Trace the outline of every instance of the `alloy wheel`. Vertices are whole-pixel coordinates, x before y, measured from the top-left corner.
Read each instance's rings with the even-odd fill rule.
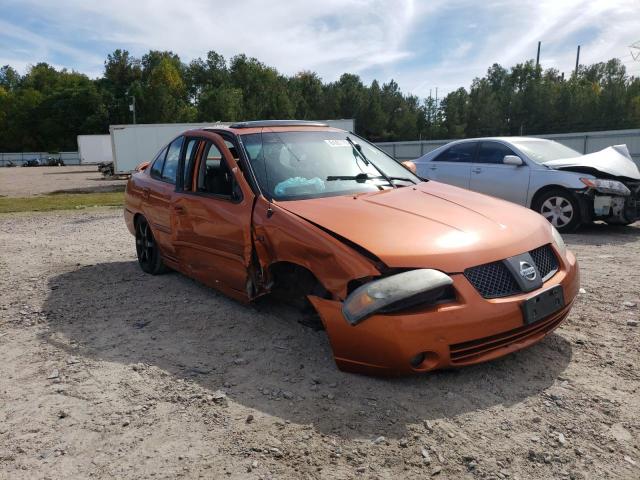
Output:
[[[574,209],[570,201],[563,197],[557,196],[552,196],[545,200],[542,204],[540,209],[540,213],[557,228],[562,227],[570,223],[574,216]]]
[[[136,233],[136,249],[140,263],[146,265],[151,265],[153,258],[155,244],[152,233],[147,221],[141,220],[137,222]]]

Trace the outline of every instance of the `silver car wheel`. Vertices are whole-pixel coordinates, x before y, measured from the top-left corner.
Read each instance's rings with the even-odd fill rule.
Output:
[[[553,196],[545,200],[541,207],[540,212],[556,228],[565,226],[573,219],[574,211],[572,204],[566,198],[558,196]]]

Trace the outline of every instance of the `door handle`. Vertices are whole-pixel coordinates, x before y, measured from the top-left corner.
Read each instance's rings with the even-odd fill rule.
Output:
[[[150,194],[150,189],[146,187],[142,188],[142,195],[144,199],[148,199]]]
[[[186,208],[182,206],[174,206],[174,210],[176,214],[181,215],[187,214],[186,213]]]
[[[482,169],[478,167],[475,168],[471,170],[473,171],[471,172],[476,173],[481,173],[482,171]]]
[[[437,166],[429,166],[428,168],[431,170],[436,170],[437,168]]]

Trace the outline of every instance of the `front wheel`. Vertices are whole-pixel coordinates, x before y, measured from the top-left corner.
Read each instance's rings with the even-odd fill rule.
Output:
[[[166,272],[166,267],[162,261],[158,247],[150,227],[147,221],[144,217],[140,217],[136,222],[136,251],[139,264],[142,270],[147,273],[154,275],[160,274]]]
[[[555,189],[545,192],[536,199],[532,208],[544,217],[561,233],[568,233],[574,231],[581,223],[580,207],[577,199],[568,191],[561,189]]]

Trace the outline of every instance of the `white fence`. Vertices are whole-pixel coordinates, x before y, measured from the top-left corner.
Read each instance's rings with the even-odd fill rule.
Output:
[[[592,153],[613,145],[626,144],[633,159],[640,167],[640,129],[623,130],[558,134],[536,135],[532,136],[554,140],[582,153]],[[377,143],[376,145],[399,161],[415,159],[453,140],[432,140],[428,141],[409,141]]]
[[[603,149],[611,145],[626,144],[633,159],[640,167],[640,129],[623,130],[541,135],[532,135],[542,138],[552,139],[561,143],[582,153],[592,153]],[[431,140],[429,141],[406,141],[377,143],[378,146],[399,161],[415,159],[453,140]],[[0,167],[6,166],[10,160],[16,165],[20,166],[27,160],[36,158],[42,161],[46,161],[47,157],[60,158],[68,165],[75,165],[80,164],[80,158],[77,152],[62,152],[55,154],[44,152],[25,152],[23,153],[0,153]]]
[[[58,158],[62,159],[65,165],[79,165],[80,163],[78,152],[61,152],[57,153],[41,152],[21,152],[17,153],[0,153],[0,167],[8,166],[11,162],[17,166],[21,166],[26,162],[33,159],[39,160],[42,164],[46,165],[48,158],[58,159]]]

